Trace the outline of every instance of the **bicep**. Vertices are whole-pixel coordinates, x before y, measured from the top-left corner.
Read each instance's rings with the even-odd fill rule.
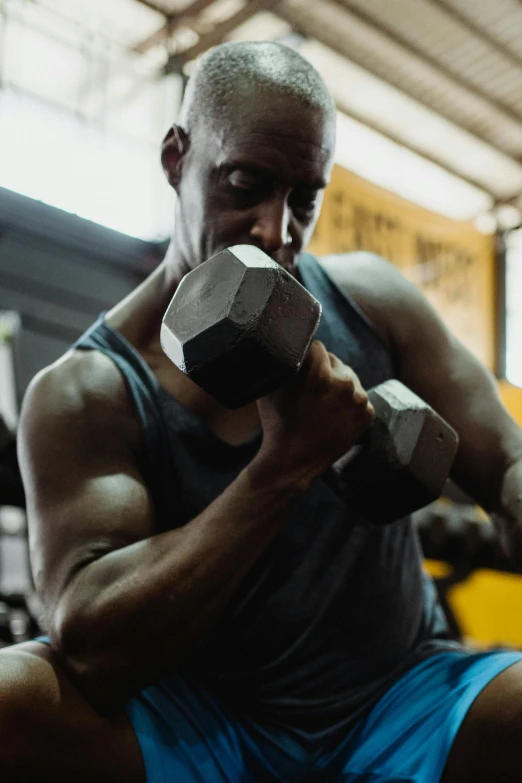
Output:
[[[78,571],[87,564],[109,553],[151,536],[154,530],[150,497],[140,478],[123,465],[116,470],[108,465],[106,471],[92,475],[86,470],[73,469],[66,482],[62,483],[59,463],[47,473],[43,486],[38,470],[34,475],[31,501],[28,505],[29,534],[31,561],[36,586],[45,603],[54,603]]]

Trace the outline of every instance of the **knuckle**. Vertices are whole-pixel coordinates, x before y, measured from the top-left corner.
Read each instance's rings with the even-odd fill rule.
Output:
[[[352,395],[352,399],[354,397],[355,387],[354,379],[350,376],[346,376],[343,380],[343,385],[344,389]]]
[[[368,399],[366,392],[360,388],[355,387],[353,398],[356,404],[360,406],[365,408],[367,407]]]

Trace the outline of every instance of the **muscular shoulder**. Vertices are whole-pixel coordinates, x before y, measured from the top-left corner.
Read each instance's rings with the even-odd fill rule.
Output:
[[[397,348],[410,333],[416,321],[421,322],[429,305],[417,287],[407,280],[395,266],[381,257],[369,252],[362,251],[346,254],[332,255],[317,259],[337,286],[352,298],[369,318],[381,338],[392,348]]]
[[[117,443],[132,447],[138,440],[138,427],[123,378],[114,364],[108,357],[97,351],[76,351],[69,352],[56,362],[38,373],[31,383],[25,396],[20,423],[20,434],[22,461],[25,454],[32,453],[41,457],[43,452],[54,452],[63,441],[75,442],[78,453],[104,448],[108,450]]]
[[[67,353],[56,362],[38,373],[29,386],[24,403],[24,413],[31,412],[35,415],[45,416],[50,414],[65,418],[75,417],[80,413],[89,417],[98,415],[102,417],[114,414],[125,400],[125,388],[122,376],[112,361],[99,351],[84,351],[76,350]]]

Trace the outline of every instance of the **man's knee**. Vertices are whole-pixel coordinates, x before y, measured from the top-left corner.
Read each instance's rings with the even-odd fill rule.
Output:
[[[19,768],[22,762],[27,763],[36,750],[35,744],[41,734],[38,725],[44,723],[48,705],[52,698],[52,680],[47,669],[48,664],[26,650],[24,645],[4,649],[0,653],[0,770],[3,779],[8,770]]]
[[[144,777],[141,755],[134,732],[123,714],[109,718],[97,714],[78,692],[60,669],[50,648],[33,642],[14,646],[0,651],[0,780],[5,783],[12,780],[17,783],[48,780],[58,783],[62,781],[114,781],[124,779],[128,781],[142,781]]]

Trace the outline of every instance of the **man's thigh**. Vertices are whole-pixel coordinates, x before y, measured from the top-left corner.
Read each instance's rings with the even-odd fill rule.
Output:
[[[510,777],[505,774],[504,766],[510,770],[511,760],[522,773],[522,767],[516,758],[518,751],[522,710],[522,652],[470,653],[460,649],[434,655],[411,669],[388,690],[367,717],[351,732],[342,751],[346,761],[340,781],[408,781],[418,783],[485,783],[522,782],[522,774]],[[510,715],[504,709],[505,698],[511,698]],[[506,732],[508,728],[512,739],[508,742]],[[497,748],[490,750],[492,742],[497,742]],[[464,724],[472,728],[463,733]],[[501,757],[502,767],[497,762],[497,757]],[[448,777],[443,777],[446,768]],[[451,764],[447,763],[451,753]]]
[[[47,645],[36,642],[28,642],[0,650],[0,778],[3,783],[62,782],[95,783],[144,783],[145,775],[141,752],[133,730],[124,713],[109,717],[100,716],[73,686],[61,670],[52,651]]]
[[[522,662],[518,662],[496,676],[481,692],[471,706],[460,728],[451,750],[441,783],[520,783],[522,779]]]

